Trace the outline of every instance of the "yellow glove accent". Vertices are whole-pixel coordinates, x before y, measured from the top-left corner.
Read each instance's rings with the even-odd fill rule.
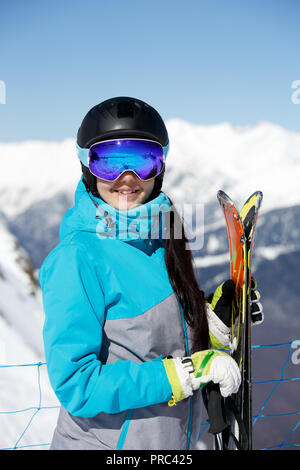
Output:
[[[205,350],[203,351],[197,352],[195,353],[191,356],[195,372],[195,377],[197,378],[199,377],[208,375],[209,373],[210,368],[212,359],[217,356],[227,356],[229,355],[221,351],[211,350]],[[206,384],[201,384],[201,388],[202,387]]]
[[[176,402],[180,401],[186,398],[186,397],[183,392],[182,386],[179,379],[175,364],[173,359],[163,359],[163,363],[172,389],[172,399],[168,402],[169,406],[172,406],[176,404]]]

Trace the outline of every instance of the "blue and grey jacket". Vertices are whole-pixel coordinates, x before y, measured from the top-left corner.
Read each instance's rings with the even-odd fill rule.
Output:
[[[103,201],[88,194],[81,178],[75,194],[75,205],[65,215],[60,226],[60,242],[48,255],[39,271],[39,280],[42,288],[45,319],[43,334],[46,358],[50,382],[62,406],[50,449],[193,449],[199,436],[201,417],[201,392],[195,392],[193,396],[169,407],[172,392],[161,358],[171,355],[175,357],[189,354],[192,332],[185,323],[182,310],[170,283],[164,260],[163,231],[160,214],[170,212],[170,203],[164,192],[148,203],[128,211],[117,211]]]

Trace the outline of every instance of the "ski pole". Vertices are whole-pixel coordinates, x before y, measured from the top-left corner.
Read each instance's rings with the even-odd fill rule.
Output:
[[[202,390],[202,394],[204,403],[207,410],[210,426],[208,432],[215,435],[216,441],[216,446],[218,450],[222,449],[222,433],[228,426],[225,416],[224,406],[224,402],[220,392],[219,385],[212,382],[209,382]]]

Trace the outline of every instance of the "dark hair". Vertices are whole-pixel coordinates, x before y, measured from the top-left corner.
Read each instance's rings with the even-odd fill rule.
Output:
[[[168,234],[165,241],[165,261],[170,281],[182,307],[185,319],[187,323],[191,328],[193,334],[191,353],[208,348],[209,339],[208,330],[208,324],[206,312],[204,293],[200,288],[196,278],[193,266],[193,260],[191,251],[188,247],[188,240],[185,234],[184,227],[179,215],[175,207],[170,198],[172,209],[170,212],[170,219],[167,224]],[[179,238],[174,237],[174,227],[180,227],[182,236]]]

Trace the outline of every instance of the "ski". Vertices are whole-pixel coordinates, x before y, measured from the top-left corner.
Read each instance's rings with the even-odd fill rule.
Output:
[[[254,235],[258,216],[263,196],[261,191],[257,191],[251,195],[245,203],[240,212],[236,208],[234,203],[226,193],[220,190],[217,195],[218,200],[225,218],[228,236],[230,257],[230,277],[235,283],[235,294],[233,303],[231,323],[231,354],[240,368],[242,381],[238,393],[225,399],[223,406],[227,426],[222,432],[215,436],[215,449],[232,450],[252,450],[252,408],[251,345],[251,315],[250,311],[252,256]]]
[[[248,448],[252,450],[252,424],[253,420],[252,415],[252,377],[251,373],[252,369],[251,360],[251,303],[251,285],[252,263],[254,236],[258,217],[263,198],[263,195],[261,191],[257,191],[251,195],[244,205],[240,212],[240,216],[243,223],[246,242],[246,272],[245,279],[247,280],[246,297],[245,323],[244,334],[244,342],[243,375],[244,386],[243,389],[244,393],[241,396],[241,416],[245,427],[246,434],[248,437]],[[243,444],[243,440],[241,436],[241,441]]]

